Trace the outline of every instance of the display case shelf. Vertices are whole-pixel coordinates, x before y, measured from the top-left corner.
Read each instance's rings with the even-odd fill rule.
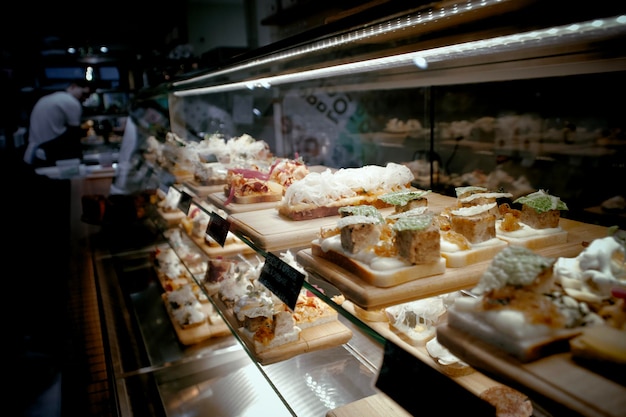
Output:
[[[548,189],[571,206],[565,220],[575,238],[563,247],[543,252],[552,256],[575,256],[589,240],[605,235],[607,224],[593,225],[582,222],[586,209],[626,190],[608,179],[623,178],[626,140],[622,105],[606,98],[625,96],[623,78],[626,74],[626,16],[622,6],[605,0],[575,11],[568,2],[555,1],[554,7],[565,7],[573,13],[544,13],[545,3],[534,1],[495,1],[465,2],[443,1],[425,5],[354,27],[337,29],[332,33],[313,31],[310,39],[293,44],[285,43],[242,55],[239,61],[209,72],[180,79],[168,86],[172,132],[183,140],[197,141],[214,132],[229,138],[245,134],[266,141],[274,155],[282,157],[301,156],[308,164],[338,168],[397,162],[412,167],[419,187],[437,192],[443,199],[452,197],[456,186],[480,185],[521,195],[537,189]],[[137,357],[127,361],[119,347],[113,364],[121,398],[143,398],[137,387],[150,386],[160,400],[161,415],[181,415],[186,410],[210,413],[223,405],[228,415],[238,415],[265,405],[265,396],[258,402],[238,404],[226,393],[267,391],[267,398],[286,415],[340,415],[348,406],[381,393],[374,385],[384,357],[384,346],[392,337],[382,323],[366,323],[346,306],[337,304],[317,287],[331,283],[313,274],[305,287],[339,311],[341,320],[354,334],[349,343],[263,365],[234,334],[183,348],[175,340],[153,281],[129,277],[117,267],[107,266],[99,279],[117,274],[120,287],[132,284],[121,297],[132,314],[121,322],[139,346],[134,348]],[[275,241],[260,244],[239,231],[238,236],[260,256],[297,246]],[[168,186],[177,182],[174,175],[163,175],[156,165],[151,178]],[[501,383],[497,372],[487,376],[477,372],[487,385]],[[432,365],[424,351],[408,349],[416,359]],[[484,386],[470,380],[464,388],[477,395]],[[537,397],[535,415],[550,414]],[[124,264],[129,260],[118,254],[110,262]],[[114,331],[111,337],[123,345],[121,336]],[[239,220],[255,215],[242,213]]]

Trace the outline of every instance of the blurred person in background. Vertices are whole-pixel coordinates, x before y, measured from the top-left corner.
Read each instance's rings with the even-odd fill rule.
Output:
[[[150,168],[143,158],[143,152],[148,148],[148,137],[155,137],[159,142],[163,142],[169,129],[169,122],[168,111],[155,100],[136,101],[132,105],[127,118],[121,143],[116,171],[116,175],[110,188],[110,195],[131,195],[143,191],[148,185],[146,183],[150,176],[148,172]]]
[[[90,81],[79,79],[71,82],[65,90],[51,93],[40,98],[35,104],[31,113],[28,134],[28,145],[24,154],[24,161],[34,166],[52,166],[59,160],[77,158],[82,158],[81,139],[82,135],[81,122],[84,101],[92,94],[92,86]]]

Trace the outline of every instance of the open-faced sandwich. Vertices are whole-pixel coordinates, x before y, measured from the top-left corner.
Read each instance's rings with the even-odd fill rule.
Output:
[[[224,191],[227,198],[224,204],[227,205],[232,202],[240,204],[251,204],[255,203],[279,201],[281,200],[286,189],[290,187],[293,183],[298,181],[305,177],[309,172],[308,168],[301,158],[292,159],[286,158],[276,158],[269,167],[252,166],[247,168],[238,168],[232,167],[228,169],[226,183]]]
[[[270,296],[266,291],[256,289],[239,298],[235,303],[233,311],[240,325],[239,331],[254,347],[255,352],[259,353],[298,340],[301,329],[297,326],[292,314],[283,303]]]
[[[513,205],[521,205],[521,210],[503,204],[501,211],[503,217],[497,221],[496,231],[498,238],[507,241],[510,245],[523,246],[532,249],[538,249],[553,245],[567,242],[568,233],[559,226],[561,212],[568,209],[567,205],[558,197],[549,194],[542,190],[520,197],[513,201]]]
[[[441,252],[446,261],[446,266],[453,268],[462,267],[491,259],[496,254],[507,246],[506,242],[496,237],[496,215],[493,209],[497,210],[497,202],[451,208],[440,213],[438,217],[438,221],[441,232]]]
[[[410,184],[413,178],[412,172],[405,165],[390,163],[385,166],[367,165],[360,168],[343,168],[333,172],[329,169],[322,172],[310,172],[303,178],[286,189],[285,194],[277,208],[280,215],[293,220],[305,220],[337,215],[340,207],[360,205],[373,205],[379,208],[391,206],[379,199],[381,195],[392,192],[410,189]]]
[[[249,204],[267,202],[280,201],[283,196],[283,186],[269,179],[269,173],[261,171],[257,169],[245,168],[230,168],[228,171],[226,184],[224,187],[224,193],[227,198],[224,203],[226,206],[232,202],[239,204]]]
[[[440,237],[439,228],[432,213],[424,211],[424,207],[391,216],[385,219],[377,208],[371,205],[343,207],[339,209],[340,217],[335,227],[323,228],[320,232],[320,237],[312,242],[311,250],[313,255],[326,259],[375,286],[389,287],[424,277],[440,274],[445,271],[445,262],[440,253]]]
[[[476,287],[471,290],[477,297],[460,297],[448,310],[448,326],[466,333],[510,354],[523,362],[531,361],[555,352],[568,350],[568,340],[581,333],[585,326],[593,326],[603,323],[602,318],[591,311],[586,303],[577,301],[564,293],[556,286],[553,268],[556,259],[543,257],[524,247],[518,246],[508,246],[496,255]]]

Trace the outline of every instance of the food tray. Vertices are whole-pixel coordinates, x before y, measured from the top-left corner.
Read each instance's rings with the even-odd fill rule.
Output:
[[[550,411],[551,409],[558,410],[558,415],[571,415],[621,417],[625,416],[626,406],[626,387],[591,370],[576,363],[569,352],[552,355],[524,364],[502,351],[462,331],[444,324],[438,327],[437,334],[440,343],[448,348],[455,355],[479,370],[494,375],[505,383],[523,392]]]
[[[219,208],[230,214],[235,213],[241,213],[274,208],[281,202],[279,201],[264,202],[256,203],[244,204],[232,202],[226,205],[227,196],[222,191],[218,192],[214,192],[207,195],[207,200]]]
[[[341,345],[348,342],[352,337],[352,331],[338,320],[333,321],[303,329],[300,333],[299,340],[285,344],[269,350],[259,353],[255,352],[254,346],[249,340],[242,336],[240,337],[241,341],[245,344],[250,352],[260,364],[266,365],[286,360],[304,353],[325,349]],[[217,295],[213,299],[215,303],[232,328],[237,329],[239,326],[236,318],[230,309],[229,310]]]
[[[300,250],[296,254],[296,259],[304,268],[327,280],[341,291],[345,297],[364,309],[375,309],[459,290],[474,287],[489,263],[489,261],[474,264],[463,268],[455,269],[447,268],[443,274],[434,275],[386,288],[375,286],[363,280],[356,275],[323,258],[313,255],[310,248]]]

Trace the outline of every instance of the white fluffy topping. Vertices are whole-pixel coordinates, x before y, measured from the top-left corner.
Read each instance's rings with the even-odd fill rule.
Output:
[[[179,306],[188,305],[193,305],[198,301],[192,289],[189,285],[185,285],[167,293],[167,299],[171,304],[175,304]]]
[[[390,163],[385,166],[369,165],[358,168],[343,168],[333,172],[329,169],[322,172],[311,172],[302,179],[292,184],[286,191],[281,205],[289,205],[309,204],[317,206],[326,206],[343,198],[356,197],[361,191],[383,193],[399,190],[415,178],[409,168],[402,164]]]
[[[458,197],[468,192],[486,192],[487,188],[479,186],[465,186],[463,187],[457,187],[455,188],[456,196]]]
[[[421,332],[433,327],[438,324],[440,319],[446,311],[443,301],[440,297],[433,297],[422,299],[386,308],[386,310],[393,319],[393,323],[398,327],[404,327],[415,332]],[[410,326],[408,323],[412,323],[415,317],[417,318],[414,326]]]
[[[459,200],[462,202],[470,202],[476,199],[481,198],[490,198],[494,199],[501,198],[508,198],[512,197],[512,193],[486,192],[484,193],[475,193],[461,199]]]
[[[289,250],[287,250],[287,251],[280,254],[280,259],[284,262],[292,267],[306,276],[307,274],[306,270],[299,264],[293,255],[293,253]]]
[[[435,358],[440,364],[444,365],[448,365],[456,363],[464,363],[459,358],[452,354],[449,350],[439,343],[436,337],[426,343],[426,347],[427,351],[431,357]]]
[[[200,323],[206,320],[206,314],[202,310],[202,305],[198,301],[194,305],[186,306],[171,311],[176,321],[181,325],[186,325]]]
[[[263,293],[250,295],[245,295],[239,298],[236,302],[233,310],[239,320],[242,321],[247,317],[251,318],[260,317],[272,317],[274,305],[273,300],[267,295]]]
[[[490,203],[486,204],[478,205],[474,206],[464,207],[451,211],[451,214],[459,216],[471,216],[481,214],[490,210],[496,207],[497,203]]]
[[[567,292],[578,298],[588,296],[598,297],[602,299],[610,297],[612,288],[618,286],[626,287],[626,267],[624,263],[625,251],[623,246],[611,236],[595,240],[575,258],[558,258],[554,268],[555,275]]]
[[[173,279],[182,276],[186,270],[180,259],[176,254],[174,250],[170,248],[160,251],[156,256],[158,263],[158,267],[161,273],[162,273],[169,278]]]

